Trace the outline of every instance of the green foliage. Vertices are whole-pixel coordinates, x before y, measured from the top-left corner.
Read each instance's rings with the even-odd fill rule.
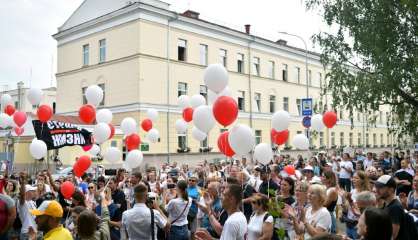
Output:
[[[269,209],[268,211],[270,215],[274,218],[274,224],[276,221],[276,219],[281,217],[282,216],[282,212],[285,206],[285,203],[279,199],[276,198],[276,191],[273,189],[268,189],[268,194],[269,192],[270,198],[268,204]],[[280,229],[276,229],[276,233],[278,237],[279,235],[279,239],[284,239],[285,237],[285,229],[283,228],[278,228]]]
[[[390,106],[389,126],[392,132],[399,136],[411,135],[418,140],[418,79],[418,0],[370,0],[366,1],[352,0],[306,0],[307,9],[317,8],[327,24],[335,31],[327,32],[321,32],[313,36],[313,42],[319,44],[322,50],[321,61],[327,68],[327,85],[323,93],[331,92],[333,100],[333,106],[347,109],[351,112],[356,111],[367,113],[378,111],[383,106]],[[373,122],[373,117],[369,121]]]

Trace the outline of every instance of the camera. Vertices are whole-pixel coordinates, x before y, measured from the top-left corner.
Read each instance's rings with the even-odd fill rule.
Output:
[[[168,185],[167,183],[167,189],[172,189],[176,187],[177,186],[173,183],[169,183]]]
[[[153,208],[153,204],[156,199],[156,193],[152,192],[148,192],[147,197],[146,204],[149,208]]]

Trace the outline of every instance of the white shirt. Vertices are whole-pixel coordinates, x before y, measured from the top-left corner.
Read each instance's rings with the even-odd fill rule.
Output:
[[[263,223],[266,222],[267,223],[273,223],[273,217],[269,215],[266,219],[265,221],[264,220],[266,214],[268,214],[269,213],[264,213],[260,215],[253,214],[251,217],[248,224],[248,231],[247,240],[256,240],[260,238],[262,234],[262,229]]]
[[[229,216],[224,225],[220,239],[221,240],[240,240],[244,239],[244,237],[247,231],[247,222],[245,217],[243,213],[239,211],[240,212],[236,212]]]
[[[306,221],[312,226],[316,228],[318,227],[324,229],[328,233],[331,227],[331,216],[328,210],[324,207],[322,207],[314,213],[312,213],[312,207],[309,207],[306,211]],[[305,230],[305,239],[308,239],[312,237],[312,235],[311,237],[306,229]]]
[[[352,173],[349,173],[346,169],[352,169],[350,170],[353,171],[353,165],[351,161],[341,161],[340,165],[341,169],[340,171],[339,178],[350,179],[352,175]],[[345,169],[343,167],[347,168]]]
[[[366,169],[371,166],[373,166],[373,159],[370,159],[370,160],[367,158],[363,160],[363,165],[364,169]]]
[[[174,199],[173,199],[167,204],[166,209],[166,210],[168,214],[169,222],[173,224],[171,225],[178,226],[182,226],[188,224],[187,217],[190,208],[192,203],[192,199],[190,197],[187,203],[184,199],[179,197]],[[178,220],[173,223],[172,222],[177,219],[178,217]]]
[[[128,240],[147,239],[151,239],[151,231],[150,227],[151,223],[151,213],[149,208],[143,203],[138,203],[133,206],[133,208],[126,211],[122,213],[121,239],[123,240],[130,239]],[[154,211],[154,231],[155,239],[157,239],[157,224],[161,229],[168,223],[163,216],[156,210],[151,210]],[[129,238],[125,235],[128,234]]]
[[[32,227],[36,232],[37,226],[35,220],[35,216],[30,213],[29,210],[36,209],[36,204],[34,201],[30,200],[29,201],[25,201],[25,203],[24,204],[20,204],[20,202],[18,202],[17,209],[19,216],[20,219],[22,224],[21,233],[28,233],[29,229],[29,227]]]

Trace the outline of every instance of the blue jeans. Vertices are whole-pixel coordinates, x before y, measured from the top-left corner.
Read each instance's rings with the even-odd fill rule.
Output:
[[[189,238],[189,232],[187,224],[182,226],[171,226],[168,239],[171,240],[188,240]]]
[[[346,233],[347,237],[349,237],[351,239],[360,239],[360,238],[357,232],[357,227],[348,227],[346,224]]]
[[[336,227],[337,222],[336,219],[335,214],[334,212],[330,212],[331,216],[332,223],[331,228],[331,232],[332,234],[336,234],[337,232],[337,228],[336,230],[337,226]]]

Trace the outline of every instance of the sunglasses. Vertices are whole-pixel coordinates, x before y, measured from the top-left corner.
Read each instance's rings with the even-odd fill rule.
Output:
[[[196,182],[196,180],[189,179],[189,182]]]
[[[89,186],[88,189],[94,189],[94,187],[93,186]]]

